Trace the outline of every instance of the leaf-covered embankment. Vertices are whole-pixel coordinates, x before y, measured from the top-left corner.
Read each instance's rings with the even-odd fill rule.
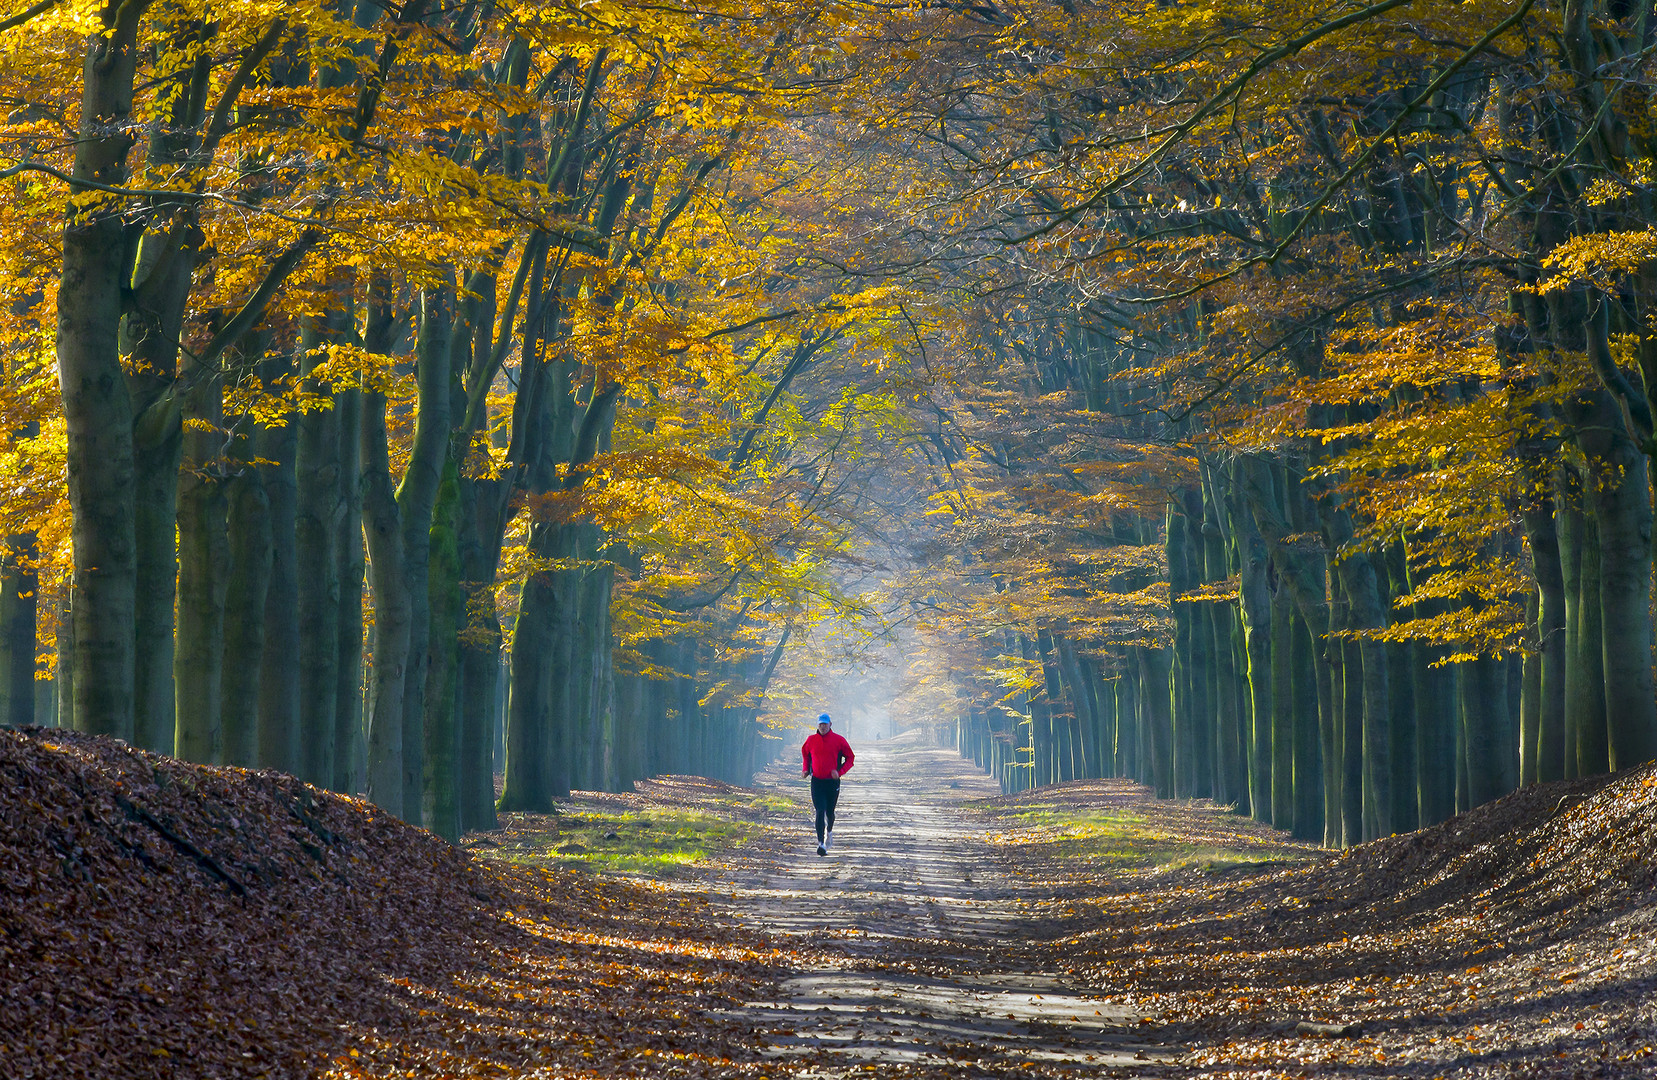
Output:
[[[535,1066],[647,1073],[698,1074],[747,1072],[756,1054],[752,1033],[713,1013],[750,997],[771,977],[775,958],[753,937],[713,923],[703,902],[640,885],[479,861],[363,802],[322,792],[283,774],[191,765],[106,740],[52,729],[0,730],[0,1011],[0,1056],[10,1077],[261,1077],[378,1075],[414,1068],[455,1076],[511,1074]]]
[[[1204,802],[1158,802],[1124,780],[1088,781],[986,801],[996,819],[1026,827],[1001,848],[1010,866],[1058,895],[1053,917],[1005,962],[1032,966],[1045,959],[1116,1004],[1153,1016],[1149,1030],[1170,1043],[1190,1046],[1184,1061],[1202,1075],[1295,1076],[1320,1067],[1363,1075],[1649,1076],[1657,1049],[1657,797],[1657,765],[1528,788],[1429,828],[1306,860],[1287,843],[1273,853],[1256,834],[1260,829]],[[1099,826],[1027,825],[1033,816],[1089,822],[1113,814],[1137,833],[1100,849]],[[1332,1041],[1301,1037],[1300,1020],[1360,1024],[1362,1038]],[[1168,855],[1212,847],[1248,858],[1189,860]],[[1122,852],[1155,855],[1136,864]]]

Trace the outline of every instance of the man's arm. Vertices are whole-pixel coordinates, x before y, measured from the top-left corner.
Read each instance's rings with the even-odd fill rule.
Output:
[[[854,755],[848,742],[842,737],[840,740],[840,758],[842,763],[837,771],[842,775],[852,767],[855,759]]]
[[[802,745],[802,777],[806,776],[810,774],[810,762],[809,739],[807,743]]]

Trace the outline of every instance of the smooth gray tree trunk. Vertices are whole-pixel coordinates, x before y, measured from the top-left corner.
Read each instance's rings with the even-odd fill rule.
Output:
[[[387,812],[402,817],[405,789],[405,694],[410,613],[403,557],[403,529],[391,480],[386,425],[386,403],[383,393],[364,390],[361,438],[363,527],[374,611],[374,626],[366,735],[366,785],[368,798]]]
[[[1611,772],[1657,759],[1657,689],[1653,681],[1651,592],[1653,519],[1648,475],[1649,459],[1626,438],[1617,438],[1600,460],[1602,470],[1592,488],[1592,503],[1599,544],[1599,594],[1601,618],[1602,675],[1605,699],[1607,766]]]
[[[63,232],[61,270],[58,278],[56,352],[66,431],[67,490],[72,515],[74,658],[69,670],[76,728],[129,740],[134,738],[136,563],[134,413],[118,349],[128,265],[121,202],[103,198],[85,208],[72,208]],[[102,8],[102,28],[86,37],[80,117],[72,167],[73,180],[108,186],[124,185],[135,129],[132,114],[138,28],[149,6],[142,0]],[[89,189],[71,184],[77,195]]]
[[[1578,604],[1579,608],[1578,647],[1575,662],[1581,673],[1575,710],[1577,772],[1579,776],[1595,775],[1609,771],[1609,743],[1604,665],[1607,648],[1603,633],[1601,571],[1602,546],[1600,542],[1597,515],[1584,513],[1581,519],[1582,525]]]
[[[554,672],[554,618],[558,604],[557,583],[562,579],[558,571],[533,569],[524,582],[511,640],[511,660],[504,768],[504,789],[498,805],[501,811],[551,812],[553,808],[551,705]],[[530,551],[540,558],[554,557],[556,527],[542,521],[531,526]]]
[[[34,564],[38,555],[35,534],[25,533],[7,537],[0,552],[0,725],[27,726],[37,723],[35,675],[36,671],[39,576]]]
[[[259,722],[260,766],[298,775],[302,766],[299,717],[298,678],[299,653],[298,588],[295,541],[297,493],[295,468],[298,420],[290,415],[278,426],[262,427],[258,440],[261,476],[268,507],[271,543],[271,567],[266,592],[259,684]],[[268,386],[291,371],[291,359],[273,356],[261,365],[264,381]]]
[[[427,678],[424,692],[425,738],[422,818],[428,829],[453,842],[460,834],[458,697],[460,688],[459,639],[464,623],[464,594],[460,585],[461,569],[458,538],[460,507],[459,473],[451,458],[444,469],[430,529],[428,593],[431,633]]]
[[[1323,790],[1320,745],[1320,697],[1312,640],[1303,619],[1296,615],[1291,618],[1290,668],[1293,687],[1293,785],[1294,797],[1292,832],[1299,839],[1316,842],[1323,838]]]
[[[1536,782],[1551,782],[1565,777],[1565,723],[1568,646],[1566,590],[1559,534],[1555,521],[1554,502],[1551,496],[1522,516],[1538,590],[1538,605],[1536,622],[1537,682],[1536,734],[1531,757]]]
[[[1563,777],[1571,780],[1581,775],[1578,764],[1578,741],[1584,711],[1589,708],[1585,691],[1587,675],[1580,663],[1583,615],[1582,606],[1582,566],[1586,521],[1577,504],[1575,476],[1567,469],[1562,468],[1555,473],[1556,506],[1555,523],[1560,552],[1561,574],[1565,617],[1564,638],[1564,660]]]
[[[1250,713],[1248,752],[1250,813],[1257,821],[1270,822],[1271,814],[1273,694],[1271,656],[1271,598],[1267,578],[1268,559],[1265,546],[1246,508],[1239,511],[1236,518],[1243,530],[1237,539],[1240,563],[1240,610],[1246,649]]]
[[[221,682],[221,721],[224,763],[255,768],[260,762],[259,712],[261,659],[263,654],[264,619],[272,559],[269,506],[258,469],[245,463],[227,482],[227,525],[230,568],[225,597],[225,627]]]
[[[1517,733],[1513,730],[1505,670],[1502,661],[1489,657],[1481,657],[1460,665],[1460,692],[1466,748],[1466,763],[1469,806],[1477,806],[1507,794],[1517,788],[1516,759],[1513,754]]]
[[[177,542],[177,503],[182,429],[175,414],[157,417],[164,431],[147,433],[141,421],[135,439],[135,490],[134,727],[135,741],[149,749],[186,757],[190,756],[174,749],[177,729],[175,675],[175,609],[181,599],[175,591],[179,573]]]
[[[177,637],[171,684],[176,689],[174,752],[184,760],[214,764],[223,759],[222,688],[227,603],[231,565],[227,498],[220,454],[223,445],[221,395],[217,379],[209,377],[193,389],[185,408],[186,418],[194,421],[185,434],[177,502],[178,582]]]
[[[298,636],[298,684],[297,717],[301,745],[300,776],[311,784],[330,788],[336,780],[339,633],[338,520],[343,509],[340,487],[340,430],[332,390],[311,374],[325,358],[324,345],[337,336],[337,328],[326,326],[307,334],[300,361],[301,384],[314,403],[298,416],[295,452],[296,499],[294,513],[293,553],[296,574],[295,617]]]
[[[366,754],[363,724],[364,577],[365,573],[361,485],[361,446],[362,394],[358,388],[340,388],[335,393],[338,426],[340,510],[337,516],[335,549],[339,589],[336,642],[337,647],[334,772],[331,789],[352,794],[366,791]]]
[[[1293,653],[1295,630],[1292,601],[1286,583],[1279,578],[1277,590],[1272,596],[1270,664],[1272,688],[1270,823],[1284,832],[1293,830],[1295,806],[1294,737],[1296,690],[1294,683]]]
[[[403,818],[419,826],[424,799],[425,688],[430,636],[429,588],[430,534],[433,512],[449,446],[454,291],[451,285],[424,290],[421,295],[421,315],[416,348],[417,399],[414,438],[409,463],[396,494],[402,529],[404,592],[408,599],[409,628],[403,699]]]
[[[77,724],[74,712],[74,644],[73,595],[71,586],[66,589],[59,609],[55,642],[55,716],[58,727],[79,731],[84,729]]]

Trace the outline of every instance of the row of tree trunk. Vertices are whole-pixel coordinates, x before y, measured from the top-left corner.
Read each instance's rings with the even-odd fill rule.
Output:
[[[1378,640],[1373,634],[1401,618],[1430,616],[1437,601],[1400,612],[1394,601],[1412,591],[1409,552],[1403,542],[1382,553],[1343,553],[1353,530],[1336,503],[1308,498],[1295,459],[1239,456],[1203,462],[1202,482],[1171,503],[1157,533],[1166,553],[1172,600],[1170,641],[1159,647],[1089,648],[1054,625],[1017,637],[1026,659],[1038,660],[1044,676],[1037,690],[996,707],[969,702],[956,722],[957,746],[1010,790],[1086,777],[1125,776],[1147,783],[1162,797],[1214,799],[1308,840],[1335,847],[1422,827],[1531,783],[1605,772],[1650,760],[1654,750],[1649,673],[1649,506],[1641,458],[1629,457],[1618,472],[1597,477],[1598,495],[1586,505],[1574,494],[1586,486],[1561,472],[1557,499],[1524,519],[1537,586],[1530,603],[1527,650],[1448,663],[1448,649],[1410,641]],[[1206,583],[1223,586],[1198,595],[1223,597],[1228,581],[1237,583],[1230,599],[1184,599]]]
[[[770,673],[751,663],[734,668],[693,637],[650,644],[657,676],[616,672],[610,613],[614,568],[596,555],[604,537],[591,525],[535,521],[529,547],[554,565],[529,573],[508,640],[495,613],[498,566],[506,520],[504,482],[462,475],[442,396],[450,388],[455,341],[472,339],[476,327],[453,328],[453,294],[425,294],[419,312],[377,312],[368,322],[372,348],[391,349],[399,321],[413,330],[420,389],[411,462],[398,486],[392,484],[383,394],[313,386],[312,408],[237,435],[230,468],[217,453],[224,433],[219,395],[187,413],[210,422],[186,427],[177,495],[177,624],[167,628],[172,672],[153,676],[170,691],[173,723],[110,731],[75,710],[71,596],[59,614],[59,681],[36,680],[37,584],[27,558],[0,561],[0,724],[48,723],[106,733],[194,761],[279,769],[336,791],[367,794],[383,807],[449,837],[495,824],[496,769],[506,769],[502,809],[546,811],[573,789],[625,790],[639,778],[674,771],[744,782],[776,749],[757,720],[757,704],[705,702],[710,686]],[[568,393],[554,397],[564,415],[542,420],[548,429],[594,408]],[[262,361],[266,376],[280,376],[287,361],[276,355]],[[308,340],[300,364],[302,379],[319,355]]]
[[[648,124],[625,123],[611,139],[592,129],[608,53],[603,48],[584,62],[559,65],[561,106],[513,117],[480,159],[514,181],[545,163],[546,218],[580,225],[556,240],[543,221],[482,266],[430,265],[418,284],[339,265],[311,284],[324,313],[292,320],[273,302],[324,236],[309,228],[273,259],[246,305],[180,365],[180,341],[198,258],[186,210],[153,207],[136,248],[116,200],[73,213],[64,230],[57,347],[67,429],[75,572],[57,613],[56,690],[36,705],[37,595],[31,536],[10,536],[0,559],[0,723],[47,720],[189,759],[288,771],[322,787],[365,794],[384,809],[448,837],[495,824],[497,769],[505,768],[504,808],[545,810],[572,786],[615,788],[664,769],[740,774],[764,744],[751,708],[706,705],[706,689],[722,676],[692,644],[659,642],[668,677],[617,676],[610,613],[614,572],[600,531],[569,512],[593,457],[607,448],[621,386],[608,380],[605,355],[579,356],[563,346],[589,278],[567,270],[572,243],[615,262],[640,260],[684,208],[711,165],[693,171],[665,215],[648,216],[667,163],[644,167]],[[109,186],[126,183],[140,26],[147,1],[110,10],[109,34],[91,39],[76,181]],[[230,116],[204,115],[206,67],[180,62],[177,92],[145,158],[158,173],[210,158]],[[284,60],[272,68],[276,81],[358,93],[342,145],[355,146],[374,122],[382,88],[352,65],[314,72]],[[530,563],[509,632],[499,618],[500,563],[510,524],[528,506]],[[382,26],[381,67],[394,61],[402,35],[431,12],[420,0],[389,15],[371,0],[345,5],[360,27]],[[530,69],[527,42],[514,40],[492,77],[522,92]],[[398,414],[387,401],[385,360],[418,386],[412,417]],[[289,400],[288,410],[226,411],[231,386]],[[431,138],[458,161],[474,161],[469,136],[438,132]],[[250,72],[281,40],[278,19],[245,62]],[[495,398],[508,355],[519,358],[509,406]],[[467,10],[452,29],[466,49],[478,40]],[[340,354],[373,357],[342,376]],[[509,253],[518,260],[501,291]]]
[[[1350,191],[1301,224],[1309,235],[1340,235],[1378,264],[1349,284],[1333,271],[1322,284],[1336,293],[1375,289],[1396,255],[1432,259],[1435,232],[1478,232],[1512,214],[1518,286],[1488,328],[1505,374],[1492,382],[1446,372],[1426,386],[1401,380],[1390,405],[1311,406],[1307,425],[1323,429],[1409,415],[1412,406],[1476,401],[1514,390],[1506,431],[1521,431],[1511,462],[1525,472],[1506,508],[1510,524],[1461,557],[1464,569],[1501,558],[1528,573],[1523,632],[1495,646],[1475,630],[1494,603],[1474,590],[1431,590],[1432,559],[1414,558],[1434,536],[1364,537],[1352,503],[1306,479],[1339,448],[1309,441],[1202,460],[1200,481],[1178,491],[1153,531],[1165,549],[1172,604],[1165,644],[1154,648],[1077,643],[1081,665],[1049,664],[1041,691],[998,710],[970,699],[957,724],[962,750],[1015,786],[1081,776],[1132,775],[1164,795],[1210,797],[1331,847],[1426,825],[1527,784],[1627,768],[1657,757],[1657,690],[1652,682],[1652,463],[1657,396],[1651,267],[1591,281],[1562,278],[1538,289],[1557,247],[1601,233],[1647,229],[1654,209],[1648,197],[1602,206],[1585,192],[1649,152],[1647,128],[1625,120],[1609,64],[1650,44],[1650,11],[1596,0],[1571,0],[1543,18],[1561,19],[1552,47],[1507,54],[1477,76],[1447,84],[1416,133],[1437,143],[1431,155],[1379,152]],[[1088,412],[1145,417],[1138,393],[1179,415],[1162,384],[1124,377],[1129,366],[1077,323],[1048,355],[1025,357],[1042,392],[1068,388]],[[1242,378],[1221,399],[1247,412],[1334,374],[1362,370],[1359,360],[1324,355],[1319,326],[1338,325],[1345,307],[1319,311],[1309,299],[1305,310],[1282,312],[1280,349],[1299,388]],[[1141,344],[1147,352],[1174,356],[1205,343],[1203,305],[1180,300]],[[1449,130],[1471,130],[1479,115],[1496,115],[1513,152],[1496,165],[1454,145]],[[1366,304],[1377,326],[1399,317],[1406,296],[1454,310],[1461,286],[1428,279],[1400,287],[1392,307]],[[1246,227],[1224,220],[1249,200],[1214,197],[1210,235],[1282,235],[1266,206]],[[1461,196],[1463,178],[1496,169],[1507,207]],[[1286,205],[1311,204],[1333,175],[1282,176]],[[1309,129],[1332,171],[1344,160],[1317,105],[1308,109]],[[1239,178],[1195,160],[1193,205]],[[1369,103],[1376,131],[1413,93],[1390,89]],[[1165,230],[1166,216],[1113,214],[1111,229]],[[1095,306],[1087,311],[1131,337],[1147,323]],[[1030,631],[1028,647],[1044,655],[1049,638],[1062,658],[1063,625]],[[1446,632],[1409,639],[1384,633],[1406,619]],[[1558,77],[1571,94],[1535,96],[1518,90]],[[1184,438],[1201,417],[1158,431]],[[1204,391],[1230,381],[1204,368]],[[1232,126],[1246,144],[1256,129]]]

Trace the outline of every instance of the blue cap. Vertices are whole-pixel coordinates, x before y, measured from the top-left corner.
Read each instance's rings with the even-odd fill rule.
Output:
[[[819,715],[817,722],[820,724],[832,724],[829,714],[824,713]]]

